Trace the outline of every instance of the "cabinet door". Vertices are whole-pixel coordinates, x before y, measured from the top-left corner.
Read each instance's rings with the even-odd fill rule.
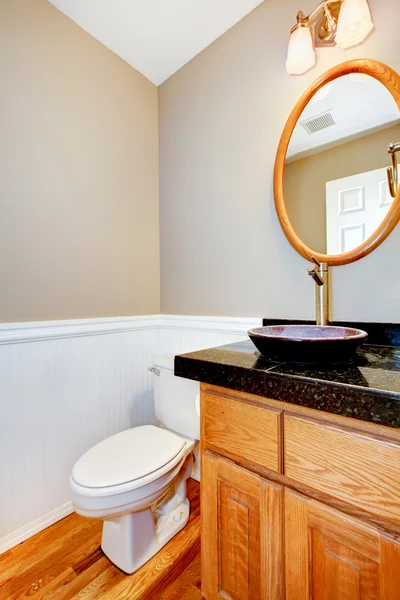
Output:
[[[282,586],[282,578],[283,566],[281,562],[282,550],[282,510],[283,488],[243,469],[229,461],[206,452],[202,458],[202,592],[207,600],[279,600],[283,599]]]
[[[285,494],[285,535],[286,539],[285,554],[287,600],[398,600],[400,592],[400,546],[398,542],[382,533],[376,528],[286,489]]]

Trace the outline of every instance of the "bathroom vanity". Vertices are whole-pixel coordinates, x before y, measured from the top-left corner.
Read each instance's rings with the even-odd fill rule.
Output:
[[[175,357],[175,375],[201,381],[202,590],[206,599],[267,600],[397,600],[400,596],[400,346],[365,345],[360,349],[356,363],[332,369],[271,363],[259,356],[251,341],[229,345]],[[388,341],[375,329],[370,341]]]
[[[355,363],[333,367],[332,363],[349,357],[340,348],[328,366],[297,366],[285,361],[302,356],[320,361],[319,352],[285,354],[280,338],[259,329],[248,332],[262,352],[260,337],[274,343],[283,361],[277,364],[260,357],[251,341],[175,357],[175,375],[201,382],[202,589],[206,600],[400,600],[400,327],[357,326],[368,331],[370,343],[359,350]],[[274,196],[278,219],[290,245],[313,266],[308,271],[316,285],[316,324],[326,326],[331,318],[329,269],[361,260],[380,245],[400,221],[400,188],[394,139],[398,130],[400,102],[400,76],[388,66],[372,60],[362,59],[343,63],[323,74],[306,90],[293,109],[282,132],[276,156],[274,176]],[[369,150],[377,130],[382,136],[374,154]],[[293,336],[289,343],[305,342]]]

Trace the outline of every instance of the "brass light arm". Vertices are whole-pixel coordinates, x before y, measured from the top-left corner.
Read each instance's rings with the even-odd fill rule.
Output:
[[[303,11],[300,10],[297,15],[297,21],[304,23],[310,23],[315,22],[316,18],[321,16],[321,12],[328,8],[329,10],[329,5],[335,4],[336,5],[341,5],[341,0],[322,0],[312,12],[307,16],[304,15]]]
[[[343,0],[322,0],[309,16],[305,16],[303,12],[299,11],[297,15],[297,24],[292,28],[291,33],[298,27],[309,25],[314,31],[314,40],[315,46],[324,46],[334,44],[334,38],[336,33],[338,18],[342,1]]]
[[[389,190],[392,197],[394,199],[397,195],[399,187],[398,180],[398,165],[397,160],[396,153],[400,151],[400,143],[395,144],[391,143],[388,148],[388,152],[391,156],[392,162],[392,166],[387,168],[387,175]]]

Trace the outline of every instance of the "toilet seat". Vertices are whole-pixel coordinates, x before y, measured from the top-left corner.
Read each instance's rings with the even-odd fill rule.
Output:
[[[171,461],[155,471],[138,479],[129,481],[122,484],[96,488],[86,487],[75,482],[71,473],[70,484],[73,504],[77,513],[85,517],[104,518],[126,514],[148,507],[159,498],[162,493],[166,491],[181,469],[187,458],[194,449],[195,442],[189,439],[181,438],[183,445],[181,450]]]
[[[143,487],[161,478],[172,470],[189,452],[193,442],[167,430],[151,425],[146,425],[123,431],[99,443],[83,455],[74,466],[70,478],[71,487],[77,495],[89,497],[101,497],[117,495]]]

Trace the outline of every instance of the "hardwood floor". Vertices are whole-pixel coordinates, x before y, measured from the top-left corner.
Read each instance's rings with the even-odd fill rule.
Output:
[[[192,561],[184,571],[165,591],[161,591],[161,595],[158,600],[204,600],[200,590],[201,586],[201,573],[200,554],[198,554]]]
[[[126,575],[109,561],[100,549],[102,522],[83,518],[75,514],[69,516],[23,543],[0,556],[0,600],[145,600],[198,600],[202,598],[200,591],[200,503],[199,484],[190,478],[188,482],[188,494],[191,504],[191,514],[188,524],[154,557],[133,575]]]

